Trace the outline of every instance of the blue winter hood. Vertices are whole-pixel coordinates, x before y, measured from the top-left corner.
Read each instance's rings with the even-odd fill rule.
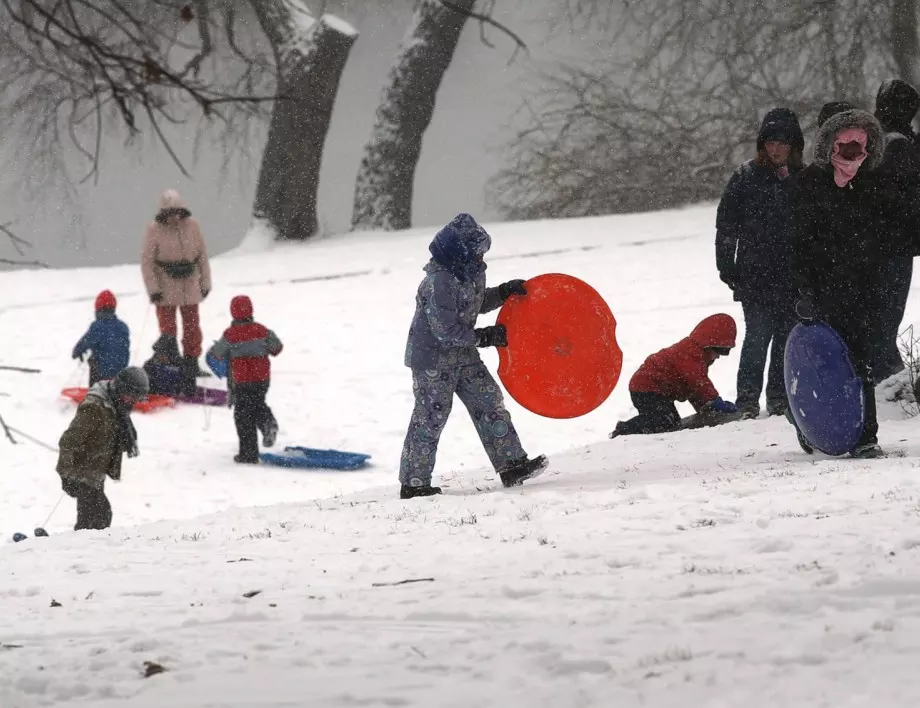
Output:
[[[459,279],[466,281],[473,279],[487,268],[482,259],[491,246],[491,237],[476,221],[470,214],[461,213],[438,232],[429,246],[429,250],[434,260]]]

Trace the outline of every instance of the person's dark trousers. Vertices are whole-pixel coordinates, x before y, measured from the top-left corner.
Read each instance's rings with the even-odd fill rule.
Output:
[[[89,386],[90,388],[101,380],[98,363],[93,357],[90,357],[88,361],[89,373]]]
[[[69,496],[76,499],[77,505],[77,517],[74,530],[102,530],[111,527],[113,515],[112,507],[103,490],[98,490],[86,484],[65,478],[62,482],[62,489]]]
[[[264,432],[268,426],[274,422],[273,413],[266,403],[266,398],[269,387],[269,381],[260,383],[250,383],[234,384],[233,392],[234,408],[234,419],[239,441],[239,457],[244,461],[254,462],[258,460],[259,452],[257,432]]]
[[[881,304],[878,331],[873,358],[873,378],[877,383],[901,371],[905,366],[900,352],[899,339],[900,326],[904,316],[912,278],[913,258],[891,259],[886,265],[883,280],[886,286],[882,294],[883,299]]]
[[[741,350],[737,381],[737,404],[739,408],[759,408],[760,397],[763,389],[764,377],[768,354],[770,359],[766,389],[767,407],[769,411],[783,411],[787,404],[784,379],[784,356],[786,340],[795,323],[794,311],[792,307],[749,301],[741,301],[745,322],[745,335]]]
[[[872,374],[872,359],[879,323],[878,313],[874,313],[870,310],[863,310],[852,305],[848,307],[839,303],[840,307],[833,310],[826,306],[826,323],[839,334],[848,348],[850,360],[856,374],[862,380],[866,414],[866,421],[862,436],[858,442],[857,446],[877,443],[878,424],[875,397],[875,384]]]
[[[618,435],[650,434],[672,432],[678,430],[681,420],[674,401],[659,394],[644,392],[630,392],[631,399],[639,415],[628,420],[617,424],[615,431]]]

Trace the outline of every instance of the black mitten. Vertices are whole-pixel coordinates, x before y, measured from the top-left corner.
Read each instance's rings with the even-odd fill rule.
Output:
[[[526,296],[527,292],[524,286],[525,281],[521,279],[516,279],[500,284],[498,288],[499,293],[503,301],[507,300],[512,295]]]
[[[477,337],[476,347],[507,347],[507,333],[504,325],[495,325],[474,330]]]

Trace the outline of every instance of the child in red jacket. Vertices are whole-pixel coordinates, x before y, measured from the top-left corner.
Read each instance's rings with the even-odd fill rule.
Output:
[[[733,413],[737,410],[734,404],[722,400],[708,375],[708,367],[721,356],[726,356],[735,345],[736,325],[732,317],[726,314],[716,314],[705,319],[696,326],[689,337],[648,357],[632,378],[629,385],[630,396],[639,414],[628,421],[618,423],[609,437],[614,438],[623,435],[663,433],[678,430],[681,419],[674,401],[689,401],[698,412]]]
[[[235,462],[245,464],[259,464],[259,453],[257,431],[262,431],[264,447],[271,447],[275,442],[278,430],[278,424],[265,400],[270,384],[270,356],[277,356],[282,350],[282,344],[275,333],[253,319],[253,304],[248,296],[236,296],[231,300],[230,311],[234,321],[220,340],[211,347],[208,355],[220,361],[230,360],[228,381],[234,407],[234,419],[239,440],[239,454],[234,457]]]

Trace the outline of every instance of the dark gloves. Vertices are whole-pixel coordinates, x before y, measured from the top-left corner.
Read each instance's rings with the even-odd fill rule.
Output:
[[[720,396],[707,403],[704,408],[710,411],[714,411],[725,414],[737,413],[737,407],[733,402],[724,401]]]
[[[527,292],[524,286],[525,281],[521,279],[516,279],[500,284],[497,288],[503,302],[506,300],[512,295],[526,296]]]
[[[484,347],[505,347],[508,345],[506,328],[502,325],[496,325],[473,330],[477,338],[476,346],[481,348]]]
[[[151,294],[149,298],[151,303],[156,304],[163,300],[163,296],[161,292],[156,292]]]
[[[817,319],[818,313],[812,294],[808,292],[802,291],[800,297],[795,306],[795,312],[800,321],[804,323],[810,323]]]
[[[207,298],[211,290],[203,288],[201,290],[201,295],[203,300]]]
[[[79,359],[80,363],[85,363],[85,353],[81,353],[81,354],[76,355],[72,358]]]

